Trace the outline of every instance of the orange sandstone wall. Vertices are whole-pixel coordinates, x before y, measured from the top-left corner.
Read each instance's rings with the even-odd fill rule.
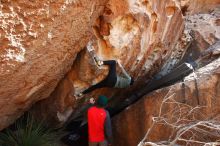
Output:
[[[136,87],[140,86],[144,82],[151,78],[153,74],[157,72],[166,60],[168,59],[175,48],[175,46],[183,32],[184,24],[182,13],[178,2],[170,0],[142,0],[138,1],[132,0],[123,0],[119,1],[113,0],[109,0],[105,6],[102,14],[94,25],[96,26],[96,30],[90,41],[92,41],[95,49],[95,53],[99,59],[105,60],[108,59],[114,59],[120,61],[127,71],[137,80]],[[67,74],[60,82],[54,92],[45,100],[34,107],[37,114],[47,118],[52,121],[58,121],[62,123],[68,120],[69,116],[76,111],[83,105],[87,103],[87,99],[91,96],[97,97],[100,94],[105,94],[110,98],[120,92],[120,98],[122,98],[123,94],[128,91],[134,90],[133,88],[120,90],[118,89],[109,89],[107,88],[99,90],[87,95],[81,100],[76,100],[72,95],[80,92],[104,78],[107,72],[107,68],[102,68],[100,69],[95,66],[94,61],[86,49],[85,48],[78,56],[71,69]],[[94,38],[96,34],[100,35],[99,39]],[[46,111],[44,107],[48,107]]]
[[[121,113],[114,117],[112,121],[113,125],[114,141],[114,145],[121,146],[133,146],[138,145],[140,141],[144,138],[146,133],[149,132],[148,136],[144,142],[166,142],[163,144],[170,145],[168,144],[174,145],[175,144],[186,145],[185,141],[181,141],[177,140],[174,144],[168,143],[173,141],[177,135],[176,131],[183,129],[192,125],[197,122],[202,121],[210,121],[214,120],[219,122],[220,106],[220,73],[220,58],[209,65],[197,71],[198,97],[194,79],[193,74],[190,75],[185,78],[185,97],[183,96],[183,92],[182,83],[177,83],[169,87],[157,90],[147,95],[136,103],[132,105],[125,110]],[[215,133],[213,129],[206,133],[206,128],[201,126],[197,128],[205,129],[197,133],[195,131],[198,129],[190,129],[190,132],[185,133],[181,138],[189,139],[197,141],[206,142],[212,142],[217,141],[220,135]],[[187,143],[193,145],[197,145],[200,143],[191,143]],[[208,135],[211,133],[212,135]]]
[[[43,0],[39,1],[23,0],[1,0],[0,5],[0,84],[0,130],[12,123],[35,103],[38,101],[49,97],[50,93],[54,90],[58,83],[70,69],[77,54],[87,43],[92,33],[91,30],[91,25],[100,14],[106,1],[104,0],[95,0],[91,1],[83,0]]]

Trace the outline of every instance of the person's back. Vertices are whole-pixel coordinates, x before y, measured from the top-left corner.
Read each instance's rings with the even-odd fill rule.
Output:
[[[88,126],[89,142],[89,146],[104,146],[111,145],[112,141],[112,133],[111,122],[109,112],[104,109],[104,108],[107,104],[108,99],[104,96],[99,96],[98,98],[97,105],[90,108],[89,109],[87,113],[88,113]]]
[[[88,122],[89,132],[88,130],[89,134],[89,141],[92,142],[100,142],[105,140],[104,131],[104,124],[106,117],[106,112],[103,108],[99,108],[99,107],[94,106],[92,107],[88,110]]]

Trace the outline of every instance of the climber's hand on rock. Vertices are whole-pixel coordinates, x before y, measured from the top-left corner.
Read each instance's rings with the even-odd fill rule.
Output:
[[[95,100],[92,96],[89,101],[89,103],[94,104],[95,104]]]

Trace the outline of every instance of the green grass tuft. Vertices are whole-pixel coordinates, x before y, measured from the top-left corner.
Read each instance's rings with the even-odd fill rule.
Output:
[[[0,146],[58,146],[59,141],[61,134],[58,132],[52,129],[48,128],[44,125],[44,122],[35,120],[32,116],[28,115],[24,121],[24,118],[23,118],[19,120],[15,123],[15,130],[10,129],[6,129],[5,131],[0,133]]]

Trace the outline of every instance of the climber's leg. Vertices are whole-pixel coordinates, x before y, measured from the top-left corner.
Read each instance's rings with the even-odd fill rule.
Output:
[[[103,65],[108,65],[109,67],[109,71],[107,76],[112,77],[116,77],[117,76],[116,69],[116,61],[114,60],[105,60],[107,61],[103,61]]]
[[[83,91],[83,92],[78,95],[75,95],[80,97],[83,96],[83,94],[86,94],[91,92],[99,88],[108,87],[114,87],[115,84],[117,80],[116,67],[116,61],[114,60],[108,60],[106,61],[101,61],[104,65],[108,65],[109,66],[109,70],[108,74],[105,79],[98,83],[94,85],[93,85],[87,89]]]
[[[100,82],[94,85],[93,85],[87,89],[82,92],[82,94],[86,94],[91,92],[99,88],[107,87],[106,84],[106,80],[104,80]]]
[[[108,61],[103,61],[103,65],[108,65],[109,66],[109,70],[108,74],[105,79],[106,81],[107,87],[114,87],[115,84],[117,80],[116,65],[116,61],[114,60],[106,60]]]
[[[104,66],[105,65],[108,65],[109,66],[109,70],[108,74],[105,79],[98,83],[90,87],[82,92],[84,94],[90,93],[91,92],[99,88],[108,87],[113,87],[117,79],[116,70],[116,61],[114,60],[110,60],[106,61],[103,61]]]

